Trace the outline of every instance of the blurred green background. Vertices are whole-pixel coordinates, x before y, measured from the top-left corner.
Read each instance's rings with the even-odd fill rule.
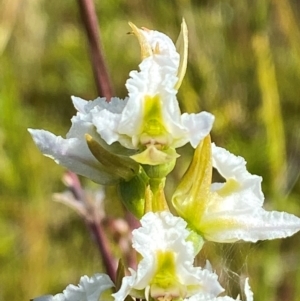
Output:
[[[191,112],[206,110],[217,116],[211,136],[216,143],[246,158],[249,172],[264,176],[263,187],[266,197],[265,208],[290,212],[300,216],[300,4],[298,0],[179,0],[175,1],[141,0],[95,1],[101,32],[104,51],[116,96],[126,97],[125,83],[130,70],[136,69],[140,60],[139,47],[135,38],[126,34],[129,30],[128,22],[165,32],[175,41],[179,32],[181,19],[185,17],[189,30],[189,62],[186,76],[178,95],[182,111]],[[70,118],[75,112],[70,100],[70,94],[93,100],[97,96],[89,58],[87,40],[82,25],[77,1],[15,0],[0,0],[0,300],[26,300],[45,293],[58,293],[69,283],[77,284],[81,275],[104,271],[98,253],[82,220],[69,208],[51,201],[51,193],[65,190],[60,180],[65,170],[40,154],[27,131],[27,127],[48,129],[64,137],[70,125]],[[240,243],[233,245],[207,244],[198,262],[208,257],[220,272],[222,282],[235,298],[244,277],[249,276],[256,301],[300,300],[300,233],[283,240],[262,242],[254,245]],[[180,151],[182,156],[167,186],[171,193],[187,165],[192,152],[191,147],[185,147]],[[96,186],[82,179],[87,188]]]

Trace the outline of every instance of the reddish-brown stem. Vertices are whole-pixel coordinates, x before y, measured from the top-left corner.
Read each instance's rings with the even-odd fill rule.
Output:
[[[100,38],[98,21],[93,0],[78,0],[78,2],[82,19],[87,35],[95,82],[99,96],[105,96],[108,102],[113,94],[113,90],[104,59]],[[94,220],[93,222],[88,222],[88,227],[94,236],[104,264],[107,273],[114,282],[116,279],[116,270],[117,264],[110,251],[109,243],[101,226],[98,221]]]
[[[99,96],[107,97],[108,102],[111,98],[113,93],[111,84],[105,62],[101,45],[100,36],[98,26],[98,22],[94,4],[92,0],[78,0],[81,15],[88,39],[92,64],[93,71],[97,89]]]
[[[115,284],[116,277],[117,263],[116,261],[111,254],[108,240],[100,224],[95,221],[92,222],[88,222],[88,226],[90,230],[93,234],[95,239],[102,258],[103,264],[105,268],[108,275]]]

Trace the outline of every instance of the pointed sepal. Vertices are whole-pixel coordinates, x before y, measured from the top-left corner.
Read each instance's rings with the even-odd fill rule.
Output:
[[[186,220],[192,229],[196,230],[199,223],[199,216],[201,216],[205,209],[209,198],[212,175],[212,167],[211,142],[209,134],[202,141],[195,150],[192,162],[183,177],[172,197],[172,203],[179,216]]]
[[[177,51],[180,55],[180,60],[177,77],[178,77],[178,80],[175,86],[175,89],[178,90],[181,85],[184,76],[186,71],[187,66],[188,54],[188,31],[186,23],[184,18],[183,18],[181,26],[181,30],[178,38],[176,42],[176,49]]]
[[[114,154],[108,151],[103,147],[90,135],[86,134],[85,136],[88,147],[91,152],[98,161],[105,167],[108,172],[117,176],[126,181],[128,181],[134,177],[138,173],[139,169],[139,164],[133,160],[127,157]]]

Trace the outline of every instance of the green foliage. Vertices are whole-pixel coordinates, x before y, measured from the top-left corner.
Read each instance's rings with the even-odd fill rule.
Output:
[[[178,95],[182,110],[188,112],[207,110],[217,116],[211,137],[218,144],[246,158],[249,172],[263,176],[267,208],[287,211],[300,215],[299,197],[300,193],[299,173],[300,159],[300,107],[299,96],[300,68],[300,46],[299,2],[290,0],[243,0],[235,1],[225,0],[205,1],[196,0],[160,1],[149,0],[115,1],[95,1],[99,18],[102,42],[114,87],[116,96],[126,97],[125,83],[130,70],[136,69],[140,61],[140,51],[136,39],[127,34],[130,30],[126,22],[131,21],[137,25],[156,29],[166,33],[176,41],[182,17],[186,20],[189,31],[189,55],[187,72]],[[0,84],[0,300],[27,300],[40,294],[60,292],[68,283],[76,283],[81,275],[101,272],[102,266],[95,246],[90,239],[82,221],[72,212],[60,204],[51,202],[51,193],[64,190],[60,180],[64,170],[39,153],[26,129],[30,127],[47,129],[63,136],[67,131],[74,111],[69,96],[74,95],[87,99],[93,99],[97,97],[89,59],[87,42],[81,22],[76,1],[6,1],[0,1]],[[300,280],[299,233],[288,240],[265,242],[236,252],[240,245],[225,247],[207,246],[208,256],[216,266],[245,275],[250,275],[250,282],[257,301],[280,300],[297,300],[300,293]],[[175,187],[193,153],[187,146],[180,151],[189,158],[180,158],[168,184],[171,190]],[[229,273],[223,278],[232,285],[237,285]]]

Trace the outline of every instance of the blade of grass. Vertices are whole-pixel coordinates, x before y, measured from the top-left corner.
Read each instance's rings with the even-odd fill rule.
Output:
[[[286,177],[285,179],[286,163],[286,159],[285,136],[282,116],[281,111],[280,99],[278,89],[274,64],[272,57],[268,36],[262,33],[255,33],[252,38],[252,45],[256,60],[257,77],[262,99],[261,115],[266,129],[268,144],[268,152],[272,184],[273,195],[282,194],[285,187]]]

